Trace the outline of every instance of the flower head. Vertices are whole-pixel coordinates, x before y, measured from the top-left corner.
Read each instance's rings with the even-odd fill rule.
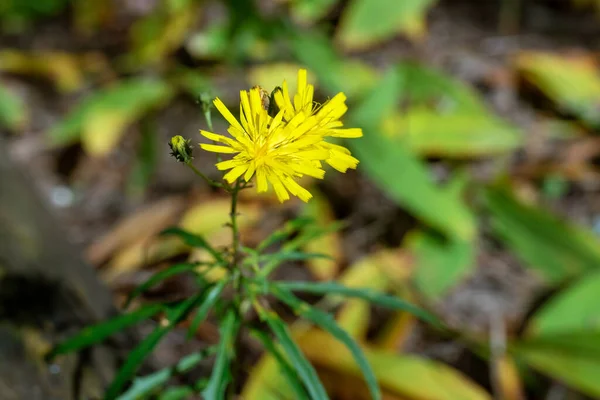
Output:
[[[298,71],[297,90],[292,100],[289,93],[289,89],[286,81],[283,82],[282,90],[275,93],[274,97],[278,107],[284,111],[284,119],[289,120],[300,114],[306,117],[314,116],[318,122],[313,131],[325,137],[357,138],[362,136],[362,130],[358,128],[344,128],[340,118],[347,112],[346,95],[342,91],[322,104],[317,103],[313,100],[314,86],[308,83],[306,70],[302,69]],[[325,161],[331,166],[341,172],[346,172],[348,168],[355,169],[358,164],[358,160],[350,155],[350,151],[343,147],[324,141],[322,147],[330,151],[330,157]]]
[[[224,177],[230,184],[241,177],[248,182],[256,175],[257,192],[265,192],[271,184],[281,202],[289,199],[289,193],[307,202],[312,196],[309,191],[299,185],[296,180],[305,175],[320,179],[324,177],[323,160],[344,173],[349,168],[356,168],[358,162],[345,147],[326,142],[326,137],[358,137],[362,135],[361,129],[343,129],[339,118],[346,112],[345,97],[342,92],[321,106],[316,105],[312,99],[314,88],[306,83],[306,70],[300,70],[299,77],[304,77],[304,82],[298,84],[297,104],[290,106],[285,103],[289,97],[285,81],[281,92],[276,92],[274,97],[280,110],[273,116],[269,114],[264,89],[257,87],[240,92],[240,119],[236,119],[219,98],[215,99],[213,103],[230,125],[228,131],[231,137],[201,130],[202,135],[219,144],[200,144],[204,150],[220,153],[235,154],[234,158],[215,164],[219,170],[228,170]]]

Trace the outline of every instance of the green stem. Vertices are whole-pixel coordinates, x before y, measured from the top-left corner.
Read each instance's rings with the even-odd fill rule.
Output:
[[[221,183],[213,181],[205,175],[194,166],[190,163],[186,163],[186,164],[196,175],[200,177],[207,182],[210,186],[217,187],[224,187]]]
[[[244,276],[240,268],[240,235],[237,217],[238,192],[243,188],[241,185],[241,180],[238,180],[230,191],[232,196],[230,214],[230,223],[232,231],[232,250],[230,266],[230,271],[234,278],[233,284],[234,288],[234,294],[233,303],[237,310],[240,326],[237,331],[234,343],[234,352],[237,362],[234,363],[232,374],[232,384],[229,391],[229,399],[235,399],[236,378],[238,380],[241,373],[241,367],[239,358],[243,349],[242,336],[245,324],[243,307],[244,299],[243,284]]]

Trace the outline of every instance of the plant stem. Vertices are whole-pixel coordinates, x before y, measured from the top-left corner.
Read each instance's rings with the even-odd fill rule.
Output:
[[[221,183],[213,181],[201,172],[194,166],[190,163],[186,163],[187,166],[197,175],[207,182],[210,186],[217,187],[224,187]]]
[[[235,185],[231,190],[232,199],[231,200],[230,221],[232,232],[232,250],[230,267],[230,271],[234,278],[233,284],[234,292],[233,304],[238,314],[239,321],[239,325],[234,342],[234,356],[236,361],[233,366],[232,377],[232,384],[230,385],[228,398],[231,399],[235,398],[235,394],[237,383],[236,381],[241,373],[241,362],[240,358],[243,348],[242,337],[245,326],[243,304],[243,282],[244,276],[239,264],[240,258],[239,248],[240,246],[240,234],[237,219],[237,207],[239,191],[242,189],[241,180],[237,180]]]

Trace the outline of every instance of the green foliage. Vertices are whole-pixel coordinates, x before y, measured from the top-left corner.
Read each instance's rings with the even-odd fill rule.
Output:
[[[262,320],[267,323],[282,347],[285,353],[289,358],[297,370],[298,374],[305,386],[312,399],[326,400],[329,399],[326,391],[318,377],[314,368],[304,356],[298,346],[294,341],[286,325],[275,313],[266,310],[256,301],[254,305],[257,312]]]
[[[290,292],[278,286],[272,286],[271,292],[291,308],[299,316],[307,319],[316,324],[334,336],[348,347],[360,368],[368,385],[371,396],[374,400],[381,400],[381,392],[378,386],[376,378],[367,360],[360,347],[356,342],[344,329],[339,326],[331,315],[314,308],[298,299]]]
[[[130,313],[121,315],[105,322],[90,326],[85,328],[77,334],[61,343],[52,350],[48,357],[52,358],[58,355],[80,350],[103,341],[110,336],[114,334],[151,317],[157,314],[165,308],[159,304],[155,304],[141,307]]]
[[[485,192],[485,200],[487,208],[491,215],[491,226],[508,247],[552,284],[557,284],[600,266],[600,250],[597,239],[589,232],[581,228],[567,223],[539,208],[523,204],[516,199],[505,189],[493,188]]]
[[[133,382],[130,388],[124,393],[117,398],[117,400],[139,400],[149,398],[153,394],[160,390],[169,380],[173,376],[177,374],[182,374],[190,370],[196,366],[207,357],[216,351],[216,347],[210,347],[202,351],[190,354],[181,359],[174,367],[163,369],[149,375],[137,378]],[[185,394],[188,396],[191,389],[185,388]]]
[[[413,253],[417,267],[414,278],[419,290],[430,300],[437,300],[453,287],[473,269],[475,253],[474,243],[455,239],[445,240],[430,233],[422,232],[416,232],[407,239],[407,246]]]
[[[347,297],[359,298],[367,301],[375,305],[401,311],[406,311],[433,325],[439,325],[437,318],[420,308],[412,304],[393,296],[387,295],[375,290],[364,288],[355,288],[347,287],[335,282],[277,282],[276,285],[281,288],[292,291],[297,291],[315,294],[324,294],[339,295]]]
[[[23,126],[27,120],[27,114],[25,106],[20,98],[3,86],[0,80],[0,127],[6,127],[12,130],[17,130],[23,127]]]
[[[217,356],[212,373],[207,385],[201,394],[207,399],[212,399],[219,400],[224,398],[228,383],[231,379],[231,374],[229,368],[230,363],[235,355],[234,344],[236,333],[239,328],[239,316],[234,310],[230,309],[224,317],[221,327],[221,337],[217,351]]]

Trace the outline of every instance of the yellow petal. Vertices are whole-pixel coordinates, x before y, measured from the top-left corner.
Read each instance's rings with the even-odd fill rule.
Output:
[[[217,109],[226,120],[233,126],[237,128],[241,131],[244,131],[244,129],[233,115],[219,98],[215,98],[213,102],[215,106]]]

